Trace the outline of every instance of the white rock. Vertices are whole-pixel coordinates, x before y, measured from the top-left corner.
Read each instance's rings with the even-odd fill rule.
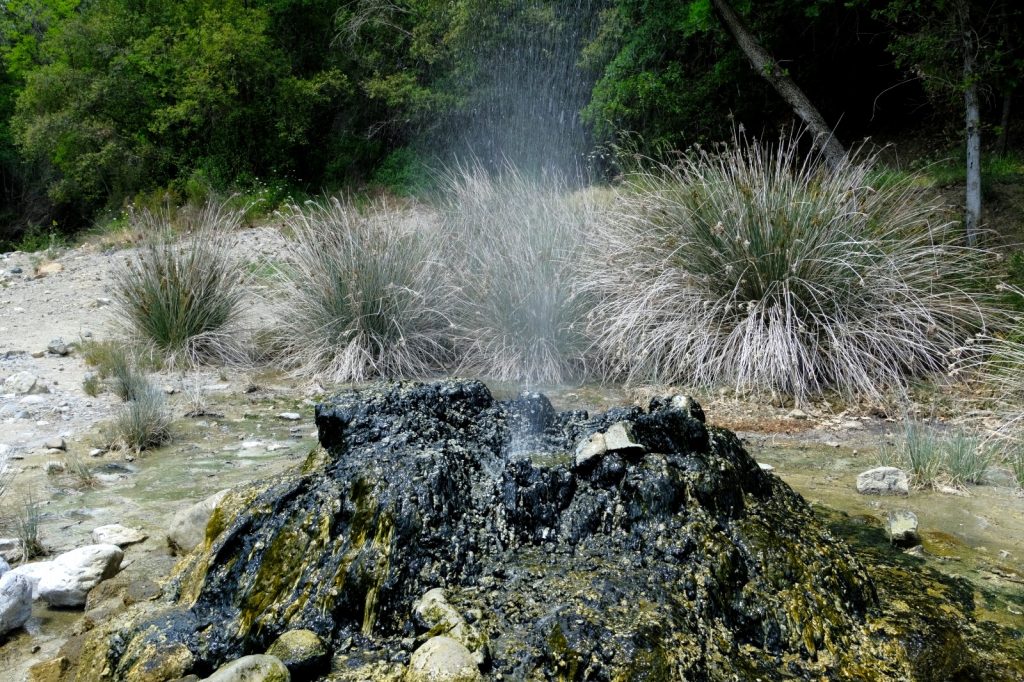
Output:
[[[115,545],[105,544],[97,544],[82,547],[60,555],[53,560],[51,569],[40,578],[39,587],[39,596],[51,606],[60,606],[75,607],[84,605],[89,591],[102,581],[116,575],[119,570],[123,556],[122,550]]]
[[[8,377],[4,383],[5,389],[20,395],[45,393],[49,392],[47,386],[40,381],[36,375],[26,371],[17,373]]]
[[[202,542],[205,538],[207,524],[214,510],[229,492],[229,490],[222,490],[199,502],[178,512],[174,515],[167,537],[169,545],[178,553],[187,553]]]
[[[222,666],[202,682],[289,682],[291,678],[288,669],[278,658],[264,654],[245,656]]]
[[[31,616],[32,606],[32,589],[28,581],[24,576],[9,572],[0,578],[0,636],[12,630],[23,626]]]
[[[878,467],[858,474],[856,488],[859,493],[866,494],[893,495],[907,495],[909,491],[909,477],[903,470],[893,467]]]
[[[763,471],[767,472],[771,472],[774,471],[774,466],[771,465],[766,463],[758,463],[759,468]]]
[[[109,524],[97,528],[92,531],[91,536],[94,542],[98,544],[106,544],[115,545],[122,548],[145,541],[149,537],[139,529],[131,528],[118,524]]]
[[[441,636],[430,638],[412,654],[405,682],[476,682],[482,679],[476,662],[467,648],[452,638]]]
[[[787,418],[797,420],[808,420],[808,414],[799,408],[795,408],[787,414]]]
[[[55,338],[50,341],[47,347],[47,351],[55,355],[64,356],[68,355],[69,349],[63,338]]]
[[[604,433],[595,433],[588,439],[579,443],[575,452],[575,460],[576,466],[581,466],[593,459],[603,455],[608,451]]]
[[[11,569],[7,561],[0,555],[0,578]]]
[[[604,440],[608,452],[641,453],[646,451],[645,447],[636,441],[631,422],[621,421],[613,424],[607,429],[604,435]]]
[[[31,587],[31,591],[32,599],[39,599],[39,584],[43,575],[47,574],[52,568],[52,561],[44,561],[24,564],[12,569],[9,573],[21,575],[27,579]]]
[[[281,419],[291,421],[296,421],[301,419],[301,414],[294,412],[283,412],[277,415]]]
[[[0,538],[0,556],[8,562],[21,560],[22,550],[20,542],[17,538]]]
[[[44,446],[51,449],[60,450],[66,450],[66,441],[61,437],[58,436],[49,438],[45,441]]]

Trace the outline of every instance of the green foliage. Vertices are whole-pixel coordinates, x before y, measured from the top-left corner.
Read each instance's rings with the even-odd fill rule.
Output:
[[[398,196],[413,196],[422,194],[434,184],[429,170],[422,157],[409,147],[400,147],[387,156],[377,168],[373,175],[373,182],[383,187]]]
[[[915,485],[924,487],[947,485],[981,484],[990,467],[997,457],[998,447],[995,443],[984,439],[979,434],[960,428],[945,432],[933,424],[908,418],[905,422],[903,432],[894,444],[883,444],[879,451],[879,461],[884,464],[906,468],[911,474]]]

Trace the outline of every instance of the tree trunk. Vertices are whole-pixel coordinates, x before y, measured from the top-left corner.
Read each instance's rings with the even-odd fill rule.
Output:
[[[1008,144],[1009,133],[1009,129],[1011,118],[1011,109],[1013,94],[1013,89],[1007,87],[1003,95],[1003,99],[1000,123],[1000,127],[996,145],[996,153],[1000,156],[1005,156]]]
[[[976,46],[973,32],[970,27],[967,3],[963,1],[960,5],[960,26],[963,36],[963,65],[966,147],[966,175],[965,228],[968,245],[974,246],[977,242],[982,210],[980,165],[981,157],[980,110],[977,88],[976,67]]]
[[[828,165],[834,167],[840,164],[846,157],[846,151],[836,138],[823,117],[801,90],[748,30],[727,0],[711,0],[723,22],[755,70],[769,82],[800,118],[814,137],[814,145],[820,152]]]

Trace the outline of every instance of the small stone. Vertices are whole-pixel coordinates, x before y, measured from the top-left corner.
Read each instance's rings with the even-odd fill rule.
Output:
[[[177,393],[177,389],[173,386],[169,385],[164,385],[162,391],[167,395],[173,395]]]
[[[45,471],[47,475],[56,475],[63,474],[66,470],[63,462],[57,461],[50,461],[46,463]]]
[[[89,304],[89,308],[99,308],[107,306],[111,304],[112,300],[108,298],[97,298]]]
[[[275,640],[267,650],[265,654],[278,658],[288,669],[291,674],[304,678],[313,677],[312,673],[316,672],[329,662],[329,651],[325,643],[315,632],[306,629],[288,630]]]
[[[646,452],[646,448],[637,442],[635,438],[632,423],[624,421],[620,421],[613,424],[607,429],[604,435],[605,444],[608,452],[618,452],[626,454],[641,454]]]
[[[222,666],[208,678],[204,678],[203,682],[290,682],[290,675],[288,669],[282,661],[273,656],[265,655],[250,655],[238,659]]]
[[[46,353],[46,351],[38,350],[40,351],[34,351],[31,353],[31,357],[35,359],[39,359],[45,357]]]
[[[845,421],[840,424],[840,428],[847,430],[860,430],[864,428],[864,425],[859,421]]]
[[[577,467],[583,466],[595,459],[605,454],[608,450],[606,445],[605,434],[601,433],[594,433],[589,439],[580,442],[575,451],[575,463]]]
[[[837,448],[841,447],[841,443],[837,441],[827,441],[823,444],[827,447],[832,448]]]
[[[903,547],[914,546],[918,541],[918,519],[913,512],[906,510],[898,510],[888,512],[886,526],[887,534],[892,544]]]
[[[807,420],[809,416],[806,412],[798,408],[795,408],[787,414],[787,418],[795,420]]]
[[[0,557],[9,562],[19,561],[22,557],[22,549],[20,541],[16,538],[0,538]]]
[[[94,448],[89,451],[88,455],[91,457],[99,457],[103,455],[106,451],[106,450],[102,448]]]
[[[775,469],[772,465],[765,463],[758,463],[759,468],[763,471],[767,472],[771,472]]]
[[[281,419],[289,421],[296,421],[302,418],[300,413],[294,412],[283,412],[276,415]]]
[[[63,451],[66,450],[66,441],[61,437],[51,437],[44,442],[44,447],[54,450],[59,450]]]
[[[69,348],[62,338],[55,338],[48,343],[47,350],[48,352],[59,356],[65,356],[69,354]]]
[[[466,647],[450,637],[438,636],[430,639],[416,650],[412,655],[406,677],[406,682],[477,682],[483,679],[472,655]]]
[[[92,531],[91,536],[94,542],[98,544],[106,544],[115,545],[122,548],[145,541],[149,536],[138,529],[126,527],[119,524],[109,524],[97,528]]]
[[[447,600],[446,594],[443,588],[434,588],[425,593],[413,606],[413,614],[415,622],[424,630],[436,635],[444,635],[453,639],[472,651],[478,650],[483,643],[483,639],[475,628],[467,624],[462,616]]]
[[[50,262],[38,266],[35,271],[35,277],[40,278],[59,273],[63,271],[64,267],[61,263],[54,262]]]
[[[878,467],[858,474],[856,488],[860,494],[899,495],[907,495],[909,491],[909,477],[903,470],[893,467]]]
[[[8,270],[12,274],[22,274],[24,270],[20,267],[13,267]]]
[[[31,615],[32,605],[32,589],[28,580],[23,576],[13,572],[8,572],[0,578],[0,637],[10,631],[21,627],[27,622]]]

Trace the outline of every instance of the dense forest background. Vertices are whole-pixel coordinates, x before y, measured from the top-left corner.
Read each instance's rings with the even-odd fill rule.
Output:
[[[721,20],[717,0],[5,0],[0,21],[0,244],[40,231],[68,233],[110,218],[131,202],[202,200],[211,194],[259,192],[266,199],[377,185],[405,192],[424,179],[424,167],[471,155],[489,162],[507,159],[524,166],[552,165],[605,178],[619,172],[624,152],[654,155],[727,138],[737,124],[755,133],[773,131],[795,118],[789,106],[749,61]],[[985,155],[1013,152],[1018,86],[1024,71],[1024,7],[1011,0],[734,0],[731,4],[752,34],[816,106],[844,145],[861,139],[919,141],[926,153],[959,154],[964,136],[964,92],[978,91]]]

